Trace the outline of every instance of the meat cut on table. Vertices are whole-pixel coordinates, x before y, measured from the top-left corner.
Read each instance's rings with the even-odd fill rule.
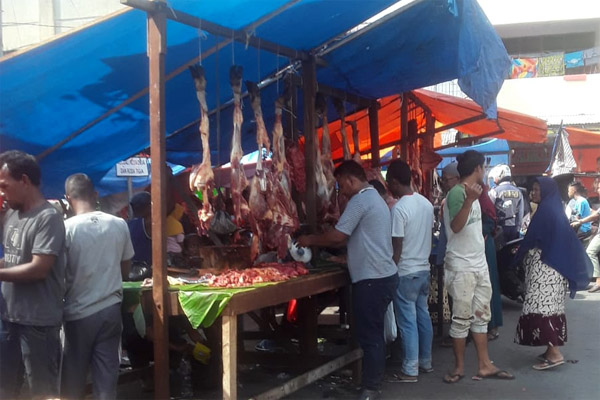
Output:
[[[254,267],[241,270],[231,270],[218,275],[211,275],[207,276],[207,284],[212,287],[221,287],[225,288],[246,287],[262,283],[286,281],[292,278],[308,274],[308,270],[304,266],[304,264],[296,262],[282,264],[276,263],[267,263],[259,264]]]

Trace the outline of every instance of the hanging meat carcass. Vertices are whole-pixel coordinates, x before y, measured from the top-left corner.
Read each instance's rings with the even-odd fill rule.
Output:
[[[315,107],[317,113],[320,117],[322,122],[322,132],[321,147],[317,154],[319,155],[318,159],[320,163],[324,179],[324,183],[319,183],[319,174],[317,177],[318,193],[322,184],[325,188],[326,204],[322,204],[322,212],[321,219],[325,222],[335,222],[339,217],[339,212],[337,203],[336,182],[334,175],[334,164],[332,159],[331,142],[328,123],[327,112],[327,102],[325,97],[319,93],[316,98],[316,103]],[[317,148],[320,146],[317,143]]]
[[[346,116],[344,104],[343,100],[337,99],[333,99],[333,104],[340,118],[340,131],[342,139],[343,155],[344,160],[351,160],[352,158],[350,151],[347,135],[345,117]],[[341,193],[339,193],[337,197],[338,205],[338,209],[342,214],[349,200],[346,196]]]
[[[259,154],[255,173],[250,186],[250,190],[249,205],[253,235],[253,239],[251,247],[251,261],[255,260],[261,250],[260,241],[270,227],[273,221],[273,212],[267,198],[272,192],[272,172],[268,169],[264,168],[263,161],[263,149],[269,154],[270,144],[263,118],[260,100],[260,92],[258,87],[254,82],[246,81],[246,85],[251,99],[251,104],[254,114],[257,127],[257,141]]]
[[[379,167],[374,167],[370,161],[363,161],[360,154],[359,143],[359,133],[356,121],[348,121],[347,123],[351,126],[352,130],[352,134],[354,145],[354,151],[353,160],[360,164],[365,171],[366,176],[368,181],[376,180],[383,184],[386,188],[387,186]]]
[[[284,258],[287,252],[289,234],[298,229],[299,225],[295,204],[291,198],[291,184],[285,152],[285,144],[281,120],[283,99],[279,99],[276,104],[276,117],[273,135],[273,153],[271,169],[264,167],[262,160],[262,148],[269,149],[268,137],[264,125],[260,103],[260,95],[258,87],[250,82],[246,82],[251,98],[251,102],[257,124],[257,141],[260,154],[255,175],[252,181],[250,193],[250,212],[254,235],[251,250],[251,257],[253,261],[258,254],[273,250],[277,251],[279,258]]]
[[[340,124],[341,122],[340,131],[342,139],[343,153],[343,159],[348,160],[352,159],[347,135],[346,126],[346,122],[345,120],[346,114],[343,100],[337,99],[333,99],[333,104],[340,118]]]
[[[231,168],[231,188],[234,211],[235,224],[241,227],[249,212],[248,205],[242,194],[244,190],[248,187],[248,182],[241,161],[243,154],[241,143],[241,128],[243,121],[243,116],[241,106],[241,95],[242,67],[234,65],[230,69],[230,83],[232,88],[234,104],[233,115],[233,125],[232,146],[230,158]]]
[[[211,156],[209,144],[209,121],[207,104],[206,99],[206,81],[203,67],[199,65],[189,66],[194,82],[198,101],[200,105],[201,115],[200,125],[199,129],[201,137],[203,152],[203,156],[201,164],[193,166],[190,176],[190,189],[194,191],[198,190],[202,192],[203,199],[203,206],[198,212],[199,221],[200,221],[199,233],[204,235],[208,233],[209,227],[214,214],[210,199],[214,186],[214,176],[211,164]]]
[[[284,257],[287,252],[289,235],[294,232],[299,228],[299,221],[295,202],[292,199],[291,180],[289,174],[290,167],[287,161],[286,156],[285,139],[283,134],[282,115],[283,108],[288,96],[282,96],[276,101],[275,108],[275,122],[273,132],[273,161],[272,165],[273,177],[273,193],[270,197],[270,203],[274,214],[273,219],[273,223],[265,239],[263,244],[269,248],[276,249],[280,258]]]

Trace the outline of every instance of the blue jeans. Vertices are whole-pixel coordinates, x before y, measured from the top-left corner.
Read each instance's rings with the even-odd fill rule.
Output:
[[[378,279],[371,279],[359,281],[352,285],[352,302],[354,314],[354,322],[357,339],[363,351],[362,370],[362,386],[371,390],[378,390],[384,375],[385,363],[384,320],[385,313],[394,296],[398,283],[398,276],[395,274],[389,277]]]
[[[430,277],[430,271],[422,271],[399,277],[399,283],[394,300],[394,304],[397,323],[402,341],[403,354],[402,373],[412,376],[418,376],[419,366],[423,368],[428,369],[432,367],[432,348],[433,330],[428,308],[428,300]]]
[[[0,399],[7,399],[18,398],[23,381],[23,372],[30,390],[28,398],[58,398],[58,378],[60,354],[60,340],[59,335],[60,327],[36,326],[22,325],[2,320],[2,332],[0,332]]]

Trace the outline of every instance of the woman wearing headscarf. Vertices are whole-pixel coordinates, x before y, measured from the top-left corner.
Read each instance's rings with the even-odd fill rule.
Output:
[[[544,370],[564,364],[564,358],[559,349],[567,340],[567,327],[565,313],[565,299],[568,287],[572,299],[576,291],[587,287],[591,274],[592,265],[575,233],[571,228],[564,212],[557,184],[552,178],[542,177],[537,179],[533,186],[532,195],[533,201],[539,204],[516,258],[517,262],[523,260],[526,276],[525,281],[526,291],[522,314],[518,322],[515,342],[522,345],[533,346],[547,346],[546,351],[537,358],[541,361],[532,367],[537,370]]]
[[[491,319],[488,325],[488,342],[499,338],[498,328],[503,326],[502,305],[499,274],[497,265],[495,241],[493,235],[496,227],[497,219],[495,207],[488,195],[489,188],[485,186],[479,200],[482,213],[482,231],[485,241],[485,249],[486,259],[488,266],[490,280],[492,287],[492,296],[490,304],[491,314]]]

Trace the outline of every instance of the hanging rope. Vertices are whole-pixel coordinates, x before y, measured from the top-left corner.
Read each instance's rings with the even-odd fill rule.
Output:
[[[217,137],[217,165],[221,167],[221,154],[220,149],[221,137],[220,132],[221,134],[220,124],[221,120],[220,119],[220,91],[219,68],[219,56],[220,52],[216,50],[215,57],[216,93],[216,113]],[[217,38],[217,47],[220,40]]]

